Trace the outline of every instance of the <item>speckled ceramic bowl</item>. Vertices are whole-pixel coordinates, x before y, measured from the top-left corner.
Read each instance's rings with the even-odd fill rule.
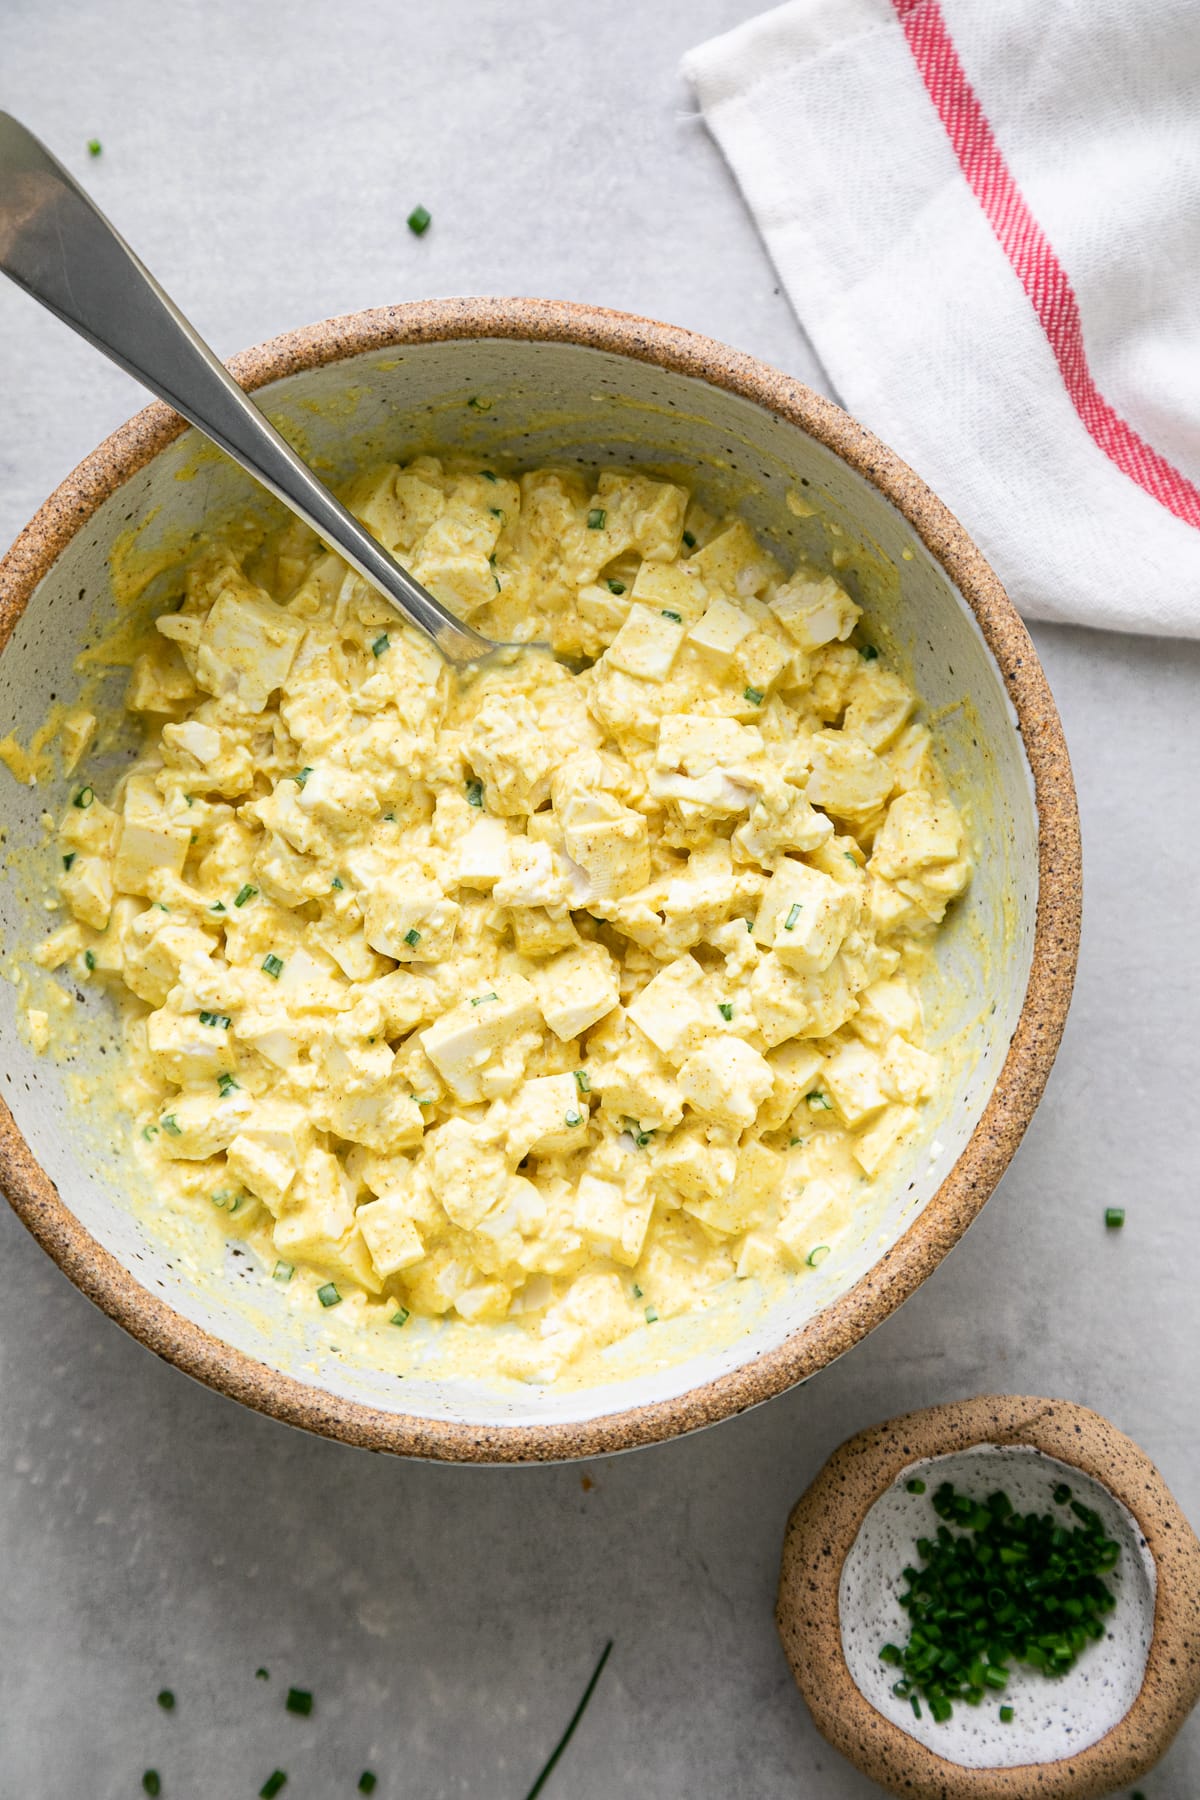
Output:
[[[122,1200],[119,1154],[70,1096],[63,1068],[30,1052],[17,1028],[17,989],[0,983],[7,1109],[0,1105],[0,1181],[20,1216],[74,1283],[142,1342],[203,1381],[281,1419],[376,1449],[477,1462],[585,1456],[669,1438],[764,1400],[821,1369],[884,1318],[930,1273],[978,1212],[1011,1157],[1042,1092],[1067,1012],[1077,950],[1080,895],[1078,823],[1070,769],[1057,715],[1030,641],[995,576],[955,519],[901,461],[836,407],[780,373],[719,344],[637,318],[542,301],[453,300],[382,309],[296,331],[236,359],[234,371],[332,479],[371,457],[459,447],[511,468],[565,460],[593,467],[637,464],[680,474],[717,508],[738,509],[785,561],[831,562],[868,603],[881,641],[907,664],[940,728],[943,760],[977,833],[978,873],[940,940],[941,1027],[961,1044],[960,1077],[884,1209],[770,1306],[743,1282],[704,1327],[673,1320],[621,1353],[601,1386],[549,1388],[385,1375],[329,1341],[327,1321],[290,1333],[244,1256],[216,1279],[199,1279]],[[113,553],[125,570],[185,545],[190,533],[265,503],[249,481],[222,459],[198,456],[195,435],[157,404],[116,433],[62,484],[0,565],[0,715],[26,743],[55,695],[67,700],[78,685],[71,658],[111,615]],[[5,954],[21,956],[46,928],[40,901],[51,871],[39,817],[62,806],[61,785],[21,788],[0,770],[8,844],[0,895]],[[83,1072],[100,1078],[107,1016],[102,996],[85,996]]]
[[[792,1512],[785,1541],[777,1613],[781,1638],[796,1681],[823,1736],[887,1791],[916,1800],[1091,1800],[1140,1780],[1162,1756],[1200,1694],[1200,1545],[1155,1467],[1136,1445],[1095,1412],[1061,1400],[987,1395],[906,1415],[858,1434],[835,1452]],[[1115,1599],[1102,1640],[1090,1646],[1071,1671],[1053,1680],[1015,1666],[1004,1694],[990,1693],[977,1708],[959,1704],[944,1724],[892,1693],[897,1670],[879,1658],[881,1644],[906,1642],[910,1623],[897,1598],[918,1537],[932,1535],[938,1521],[929,1501],[943,1480],[980,1501],[999,1488],[1019,1512],[1056,1513],[1053,1492],[1061,1485],[1098,1515],[1122,1554],[1106,1579]]]

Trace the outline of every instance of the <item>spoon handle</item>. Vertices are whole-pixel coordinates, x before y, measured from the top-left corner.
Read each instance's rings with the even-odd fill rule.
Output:
[[[427,633],[449,661],[462,664],[484,656],[494,646],[452,616],[328,491],[230,375],[128,245],[59,162],[16,119],[0,111],[0,270],[194,425],[319,534],[408,620]]]

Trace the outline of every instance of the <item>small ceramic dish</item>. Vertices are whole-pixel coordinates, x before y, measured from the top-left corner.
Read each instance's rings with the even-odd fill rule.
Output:
[[[1078,942],[1081,877],[1075,795],[1058,717],[1029,638],[997,579],[958,522],[899,459],[830,402],[753,359],[703,338],[633,317],[536,300],[452,300],[383,309],[307,327],[234,359],[234,372],[331,481],[371,461],[452,450],[519,471],[557,461],[592,470],[633,465],[679,475],[717,512],[738,512],[790,567],[802,559],[833,567],[859,594],[938,723],[939,750],[956,798],[971,809],[976,849],[975,878],[936,942],[945,1038],[955,1045],[955,1079],[878,1209],[863,1210],[839,1251],[774,1299],[736,1282],[703,1320],[667,1320],[615,1347],[602,1380],[570,1387],[469,1380],[419,1362],[397,1378],[327,1320],[291,1317],[284,1296],[245,1255],[207,1272],[155,1234],[152,1204],[132,1208],[119,1136],[73,1098],[72,1077],[96,1093],[112,1078],[113,1016],[97,984],[79,984],[80,1047],[72,1070],[33,1053],[19,1030],[19,990],[0,982],[6,1081],[0,1106],[0,1184],[30,1229],[78,1287],[150,1348],[221,1391],[282,1419],[372,1449],[475,1462],[583,1457],[669,1438],[754,1405],[815,1373],[881,1321],[930,1274],[989,1198],[1029,1122],[1055,1055],[1070,998]],[[262,493],[157,404],[116,433],[71,475],[0,563],[0,715],[25,745],[43,725],[51,698],[70,706],[81,689],[76,654],[121,619],[114,573],[175,566],[194,537],[264,508]],[[24,957],[45,932],[50,860],[42,819],[65,805],[64,780],[23,787],[0,770],[7,847],[0,875],[0,923],[8,955]],[[111,706],[119,711],[125,676],[115,670]],[[108,784],[124,764],[87,767]]]
[[[1200,1546],[1158,1472],[1136,1445],[1093,1412],[1063,1401],[985,1396],[904,1416],[857,1435],[836,1451],[791,1514],[785,1543],[777,1615],[780,1634],[798,1686],[822,1735],[882,1787],[913,1800],[1090,1800],[1139,1779],[1160,1759],[1200,1694]],[[938,1521],[929,1502],[937,1483],[947,1482],[978,1501],[1001,1489],[1019,1512],[1053,1513],[1052,1495],[1060,1485],[1097,1516],[1122,1553],[1107,1581],[1116,1599],[1101,1641],[1089,1647],[1070,1671],[1050,1681],[1029,1668],[1012,1668],[1007,1689],[975,1707],[959,1703],[943,1724],[892,1691],[897,1671],[878,1654],[883,1643],[906,1643],[910,1623],[898,1600],[918,1536],[931,1536]]]

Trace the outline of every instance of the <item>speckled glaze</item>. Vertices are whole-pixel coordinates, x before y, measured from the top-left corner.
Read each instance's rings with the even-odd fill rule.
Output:
[[[836,1451],[792,1512],[785,1539],[777,1612],[780,1635],[796,1681],[823,1736],[888,1792],[920,1800],[1094,1800],[1138,1780],[1161,1758],[1200,1694],[1200,1545],[1157,1470],[1140,1449],[1099,1415],[1066,1401],[989,1395],[905,1415],[855,1436]],[[868,1516],[904,1472],[925,1459],[983,1451],[995,1462],[996,1450],[1017,1447],[1058,1461],[1047,1465],[1051,1485],[1061,1464],[1112,1498],[1110,1527],[1127,1515],[1137,1534],[1125,1544],[1129,1597],[1128,1618],[1110,1651],[1141,1672],[1105,1697],[1078,1688],[1081,1706],[1110,1709],[1103,1731],[1091,1716],[1080,1721],[1081,1746],[1051,1759],[999,1767],[986,1765],[979,1753],[985,1739],[948,1738],[944,1756],[877,1709],[859,1688],[843,1653],[845,1566]],[[1090,1651],[1092,1688],[1102,1683],[1101,1660],[1111,1648],[1104,1643]],[[1153,1616],[1143,1670],[1138,1612]],[[1048,1726],[1047,1744],[1061,1749],[1061,1733]]]
[[[144,1285],[81,1224],[33,1155],[9,1111],[0,1102],[0,1183],[21,1218],[76,1286],[149,1348],[225,1394],[293,1424],[368,1448],[456,1461],[509,1462],[585,1457],[667,1439],[756,1405],[815,1373],[853,1345],[914,1291],[961,1236],[991,1192],[1017,1146],[1041,1095],[1066,1020],[1078,949],[1081,883],[1078,819],[1068,757],[1055,707],[1026,631],[993,572],[956,520],[906,465],[830,401],[746,355],[687,332],[631,316],[540,300],[460,299],[380,309],[307,327],[236,357],[230,367],[247,388],[396,349],[474,340],[582,347],[695,381],[747,403],[780,429],[813,440],[897,510],[937,571],[963,596],[993,661],[1023,744],[1036,814],[1038,893],[1029,978],[1008,1049],[964,1148],[919,1213],[862,1277],[798,1329],[685,1391],[587,1418],[496,1424],[417,1416],[368,1404],[281,1372],[190,1321]],[[104,503],[186,429],[177,415],[156,403],[115,433],[63,483],[0,563],[0,651],[8,643],[34,591]]]

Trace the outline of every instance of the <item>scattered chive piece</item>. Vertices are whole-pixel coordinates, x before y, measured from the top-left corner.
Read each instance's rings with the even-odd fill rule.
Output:
[[[406,1324],[410,1316],[409,1311],[401,1306],[390,1318],[390,1323],[395,1326],[402,1327]]]
[[[158,1134],[159,1127],[155,1125],[148,1125],[142,1129],[141,1136],[149,1143],[153,1136]]]
[[[432,216],[428,210],[422,205],[418,205],[408,216],[406,222],[409,229],[414,235],[420,236],[424,234],[430,225]]]
[[[65,870],[69,870],[72,866],[76,858],[76,852],[71,852],[63,855],[62,860],[62,865]]]
[[[587,528],[594,530],[603,530],[606,525],[607,511],[602,508],[593,508],[587,514]]]
[[[284,970],[284,962],[274,953],[269,953],[261,965],[262,970],[272,978],[278,980]]]
[[[404,942],[411,947],[415,946],[419,943],[421,935],[415,928],[411,928],[405,935]]]
[[[335,875],[331,882],[331,889],[338,891],[344,891],[344,884],[339,876]]]
[[[259,1800],[274,1800],[274,1798],[286,1784],[288,1777],[284,1771],[277,1769],[267,1778],[259,1792]]]
[[[160,1121],[162,1129],[172,1136],[181,1136],[181,1129],[174,1114],[169,1114],[162,1117]]]
[[[99,157],[102,152],[102,145],[99,139],[93,137],[87,141],[87,150],[89,155],[93,158]]]
[[[493,991],[477,997],[473,997],[470,1002],[472,1006],[477,1006],[484,1003],[498,1001],[498,997],[497,992]]]
[[[384,820],[388,822],[395,822],[396,816],[394,811],[388,811],[383,814]]]
[[[200,1025],[228,1030],[232,1022],[230,1016],[213,1012],[201,1011],[198,1016]]]
[[[342,1298],[335,1284],[329,1281],[317,1290],[317,1297],[323,1308],[329,1308],[338,1305]]]
[[[785,922],[784,929],[789,930],[794,929],[797,920],[802,907],[800,903],[793,903],[789,909]]]
[[[1072,1490],[1064,1483],[1056,1487],[1052,1496],[1054,1503],[1061,1506],[1068,1503],[1072,1497]]]
[[[88,809],[93,803],[95,798],[94,791],[91,786],[85,786],[78,791],[73,800],[73,806],[82,810]]]
[[[478,396],[474,396],[469,399],[467,404],[470,408],[482,413],[485,413],[491,410],[492,403],[490,399]]]
[[[727,1021],[731,1021],[733,1013],[733,1007],[732,1003],[718,1003],[718,1010],[722,1016]]]
[[[142,1786],[145,1793],[151,1796],[157,1796],[161,1794],[161,1779],[159,1773],[153,1769],[147,1769],[142,1776]]]
[[[633,1293],[634,1297],[639,1299],[644,1297],[642,1288],[635,1282],[633,1285]]]
[[[222,902],[218,901],[209,906],[209,910],[215,913],[220,912],[224,912],[227,910]]]
[[[644,1130],[639,1121],[627,1116],[622,1119],[623,1129],[630,1134],[638,1147],[645,1147],[650,1141],[653,1135],[653,1131]]]
[[[685,546],[690,549],[694,549],[697,541],[695,536],[689,529],[682,532],[682,541]]]
[[[84,950],[84,959],[85,965],[89,971],[93,971],[96,966],[96,959],[92,950],[89,948]]]
[[[364,1770],[360,1776],[358,1784],[358,1792],[365,1794],[369,1794],[373,1792],[377,1784],[377,1777],[371,1770]]]
[[[482,478],[494,483],[498,480],[496,475],[492,470],[484,469],[480,471]]]
[[[618,596],[624,594],[626,590],[626,584],[618,579],[612,578],[606,578],[606,585],[611,593]]]
[[[176,1701],[173,1691],[163,1688],[156,1697],[157,1703],[164,1711],[170,1711],[174,1709]]]
[[[289,1687],[286,1696],[285,1705],[287,1712],[303,1716],[311,1715],[313,1708],[313,1697],[311,1692],[293,1687]]]
[[[877,659],[879,655],[878,649],[869,643],[860,647],[860,655],[862,659],[869,662]]]
[[[250,884],[245,884],[239,891],[234,900],[234,905],[239,908],[257,895],[258,890]]]
[[[371,648],[374,657],[378,658],[390,648],[390,640],[387,634],[383,633],[372,643]]]
[[[906,1489],[910,1494],[921,1495],[926,1492],[926,1485],[924,1481],[918,1478],[912,1478],[906,1482]]]
[[[818,1090],[814,1090],[806,1096],[806,1100],[812,1110],[833,1110],[833,1103],[826,1094]]]
[[[311,766],[306,766],[290,778],[295,782],[297,786],[303,789],[306,784],[307,780],[313,771]]]
[[[265,1680],[269,1679],[269,1671],[264,1667],[258,1667],[255,1672],[255,1678],[261,1680]]]
[[[232,1074],[226,1070],[218,1075],[217,1082],[219,1093],[223,1097],[232,1091],[238,1089],[240,1085]]]
[[[761,706],[764,699],[764,691],[753,687],[748,686],[744,690],[744,697],[746,701],[755,706]]]
[[[658,1322],[659,1318],[656,1308],[652,1305],[648,1305],[645,1309],[645,1318],[647,1323]]]
[[[613,1647],[610,1639],[604,1647],[597,1664],[579,1702],[562,1736],[526,1796],[526,1800],[536,1800],[544,1788],[558,1762],[569,1743],[592,1696]]]
[[[672,610],[666,609],[661,609],[661,615],[671,621],[677,623],[682,623],[682,616],[678,613]]]
[[[915,1694],[910,1697],[911,1707],[915,1717],[919,1719],[922,1717],[922,1713],[919,1700]]]
[[[273,1280],[281,1285],[286,1285],[292,1280],[295,1266],[281,1260],[276,1262],[273,1273]],[[260,1671],[256,1673],[265,1675],[265,1672]]]
[[[564,1122],[569,1127],[575,1127],[582,1123],[582,1114],[577,1110],[573,1109],[566,1112],[564,1116]]]
[[[488,510],[490,514],[503,522],[505,516],[503,510],[497,507],[489,507]]]
[[[1110,1229],[1115,1229],[1123,1227],[1125,1220],[1125,1209],[1120,1207],[1110,1207],[1105,1210],[1105,1226]]]
[[[471,806],[479,808],[483,807],[483,784],[479,779],[469,781],[466,785],[466,798]]]
[[[748,933],[752,933],[754,928],[754,923],[752,919],[748,918],[745,921],[746,928]]]
[[[580,1094],[589,1092],[591,1087],[590,1078],[585,1069],[579,1069],[574,1072],[574,1077]]]
[[[999,1717],[1001,1722],[1006,1723],[1011,1723],[1014,1718],[1014,1708],[1010,1705],[1002,1705],[999,1710]],[[1142,1800],[1136,1793],[1131,1800]]]
[[[816,1246],[810,1251],[805,1259],[807,1266],[816,1267],[830,1254],[830,1246],[822,1244]]]

